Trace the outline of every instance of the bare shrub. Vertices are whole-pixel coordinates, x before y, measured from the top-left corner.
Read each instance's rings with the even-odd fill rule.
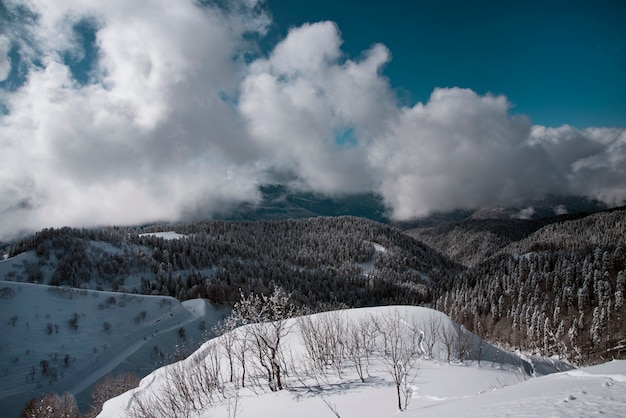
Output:
[[[361,381],[365,382],[366,375],[369,375],[368,369],[370,362],[370,354],[376,349],[376,338],[377,332],[375,324],[371,317],[348,323],[346,353],[348,359],[352,362]]]
[[[78,314],[76,313],[74,313],[71,318],[68,322],[70,329],[75,331],[76,330],[78,329]]]
[[[199,353],[185,360],[170,365],[163,369],[163,374],[157,391],[147,390],[136,392],[132,398],[130,412],[133,417],[142,418],[152,417],[175,418],[187,417],[222,399],[224,393],[223,378],[221,372],[221,353],[218,344],[211,344]]]
[[[147,316],[147,312],[144,310],[142,310],[134,319],[135,323],[138,324],[143,321],[146,317]]]
[[[93,388],[91,394],[92,401],[90,409],[85,416],[85,418],[94,418],[101,412],[104,402],[125,392],[138,386],[140,382],[140,378],[134,374],[129,372],[125,372],[114,376],[108,375],[99,381]]]
[[[399,410],[405,410],[410,400],[410,385],[417,374],[418,370],[417,363],[419,358],[417,344],[419,331],[413,322],[411,323],[397,311],[393,311],[387,315],[383,315],[377,323],[379,332],[382,338],[380,349],[383,353],[382,358],[386,370],[394,382],[396,389],[398,406]]]
[[[48,394],[38,399],[34,398],[29,401],[25,406],[19,418],[55,418],[59,417],[68,418],[80,418],[81,415],[76,403],[75,397],[68,392],[65,392],[60,396],[55,393]]]
[[[432,359],[434,354],[434,348],[436,344],[440,338],[440,334],[442,325],[441,316],[431,313],[429,317],[426,321],[424,325],[425,330],[424,337],[423,341],[426,347],[427,355],[429,359]]]
[[[450,363],[456,350],[457,337],[457,333],[454,327],[450,325],[446,324],[440,328],[440,333],[441,341],[444,346],[446,350],[446,359],[448,363]]]
[[[283,390],[283,378],[286,367],[283,356],[281,343],[291,330],[288,319],[296,315],[296,308],[290,301],[290,296],[278,287],[271,296],[252,294],[246,297],[242,295],[240,301],[235,304],[232,315],[238,323],[247,325],[253,340],[256,353],[256,365],[265,372],[266,378],[271,391]]]

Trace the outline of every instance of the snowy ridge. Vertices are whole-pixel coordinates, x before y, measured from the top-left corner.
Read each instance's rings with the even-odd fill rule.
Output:
[[[601,411],[617,416],[623,412],[626,400],[625,394],[626,361],[617,361],[573,372],[570,366],[558,361],[531,357],[529,361],[514,353],[499,349],[464,331],[465,345],[462,362],[458,357],[458,345],[449,364],[445,336],[433,343],[429,335],[434,324],[441,330],[460,330],[442,313],[419,307],[379,307],[330,312],[288,320],[284,325],[289,331],[281,342],[283,355],[278,360],[283,368],[285,390],[271,391],[260,368],[247,364],[246,387],[239,384],[242,369],[238,361],[234,361],[234,382],[229,382],[229,363],[226,348],[231,343],[233,348],[251,334],[253,325],[244,326],[207,342],[186,360],[157,370],[142,380],[139,387],[107,402],[99,417],[106,418],[141,415],[149,411],[136,408],[137,403],[166,399],[175,393],[171,382],[192,382],[199,369],[216,380],[215,390],[202,399],[194,395],[184,411],[162,410],[158,416],[186,416],[207,417],[224,416],[253,417],[321,417],[326,416],[391,417],[397,414],[396,388],[388,367],[393,345],[389,345],[386,354],[375,344],[369,352],[363,381],[359,378],[354,361],[344,358],[325,363],[322,369],[315,371],[310,349],[305,340],[307,326],[330,324],[348,332],[351,328],[345,324],[362,324],[370,321],[390,327],[386,336],[378,335],[379,341],[393,341],[393,328],[401,329],[407,336],[412,326],[417,328],[413,362],[406,365],[407,374],[401,387],[407,399],[402,401],[406,417],[437,416],[473,416],[534,415],[547,414],[551,416],[588,415],[603,401]],[[252,344],[247,348],[253,357],[255,348]],[[536,378],[547,371],[553,374]]]

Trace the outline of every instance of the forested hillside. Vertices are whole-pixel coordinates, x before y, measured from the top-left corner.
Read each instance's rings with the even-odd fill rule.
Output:
[[[547,225],[588,217],[589,213],[576,213],[537,219],[514,219],[470,218],[463,221],[443,223],[433,227],[412,229],[404,231],[409,235],[423,242],[447,256],[451,259],[468,267],[475,265],[498,252],[508,245],[522,240]]]
[[[623,208],[591,215],[575,220],[551,222],[525,238],[507,245],[491,257],[486,257],[482,248],[476,246],[474,254],[469,250],[465,257],[483,260],[443,285],[436,300],[436,306],[470,329],[491,341],[498,341],[512,347],[534,351],[546,355],[558,355],[578,364],[625,356],[626,350],[626,327],[624,301],[626,258],[626,213]],[[490,233],[483,230],[476,232],[476,237],[483,237]]]
[[[167,239],[151,233],[163,230],[163,225],[143,228],[63,229],[46,229],[12,247],[10,265],[4,266],[4,279],[78,287],[173,296],[181,300],[200,297],[208,299],[217,304],[231,303],[239,299],[240,292],[266,294],[278,286],[292,293],[297,303],[315,309],[323,304],[344,304],[351,306],[398,303],[416,304],[430,300],[430,286],[459,272],[460,267],[426,246],[390,226],[355,217],[338,217],[275,221],[217,221],[170,225],[166,226],[180,234],[178,239]]]
[[[554,196],[545,196],[542,200],[530,200],[519,202],[516,206],[468,211],[457,211],[444,215],[432,215],[425,219],[399,225],[409,235],[425,243],[455,261],[470,267],[493,255],[511,243],[524,239],[544,226],[555,223],[578,219],[608,209],[602,203],[591,199],[573,196]]]

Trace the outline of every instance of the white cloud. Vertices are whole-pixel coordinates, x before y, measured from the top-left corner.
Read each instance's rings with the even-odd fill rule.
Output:
[[[513,215],[514,218],[527,220],[532,219],[533,215],[535,214],[535,210],[534,207],[530,206],[531,207],[524,208],[522,209],[517,213]]]
[[[0,81],[4,80],[9,76],[11,69],[11,61],[9,57],[10,47],[11,49],[11,43],[9,39],[5,36],[0,35]]]
[[[509,114],[510,103],[502,96],[480,96],[468,89],[435,89],[427,104],[419,103],[411,108],[403,108],[397,123],[393,124],[387,134],[374,142],[369,153],[370,162],[380,173],[380,191],[398,219],[404,219],[424,215],[433,210],[446,210],[461,207],[470,208],[490,206],[509,202],[521,196],[528,197],[539,196],[554,189],[560,180],[558,173],[551,172],[549,159],[544,150],[527,146],[531,123],[526,118]]]
[[[570,213],[565,205],[558,205],[554,209],[553,208],[555,215],[564,215]]]
[[[623,179],[626,178],[626,130],[615,128],[590,128],[580,131],[567,125],[557,128],[549,128],[541,126],[534,126],[529,140],[530,144],[543,148],[549,155],[555,169],[559,169],[566,178],[564,186],[571,193],[593,197],[612,205],[622,205],[626,199],[626,186]]]
[[[573,191],[580,194],[594,197],[611,205],[622,205],[626,203],[626,153],[626,129],[610,129],[590,128],[582,132],[589,141],[600,146],[595,151],[584,156],[572,163],[570,177]]]
[[[154,220],[173,220],[185,213],[196,211],[200,201],[208,212],[230,202],[257,199],[256,157],[250,154],[251,146],[236,110],[219,96],[224,92],[234,95],[246,66],[236,57],[248,47],[243,34],[251,28],[263,29],[267,16],[240,6],[234,15],[212,7],[201,8],[190,2],[149,1],[55,2],[54,8],[46,1],[28,3],[41,18],[26,31],[22,31],[22,44],[34,44],[43,67],[31,66],[26,83],[16,91],[5,95],[8,114],[0,117],[0,144],[4,151],[0,155],[0,231],[6,237],[24,228],[40,228],[45,226],[132,223]],[[81,86],[74,81],[61,56],[67,49],[76,48],[72,26],[85,17],[99,22],[96,38],[99,56],[93,83]]]
[[[319,22],[292,29],[284,41],[278,44],[269,58],[254,62],[242,84],[239,109],[246,118],[250,135],[261,148],[264,155],[263,159],[278,170],[292,172],[297,175],[301,187],[332,194],[356,192],[370,190],[373,183],[373,176],[366,164],[368,141],[385,126],[387,119],[395,112],[394,98],[387,80],[379,75],[380,68],[390,59],[386,47],[375,45],[357,60],[345,59],[340,49],[341,39],[336,25],[330,22]],[[336,139],[348,130],[352,136],[349,147]]]
[[[393,124],[388,134],[375,141],[369,152],[370,163],[380,172],[380,191],[396,219],[408,219],[434,211],[461,208],[493,207],[526,198],[540,198],[547,194],[575,194],[594,197],[611,205],[623,204],[626,198],[626,129],[591,128],[581,131],[566,125],[556,129],[532,125],[525,117],[509,114],[510,105],[504,96],[480,96],[468,89],[435,89],[428,103],[402,109],[399,121]]]

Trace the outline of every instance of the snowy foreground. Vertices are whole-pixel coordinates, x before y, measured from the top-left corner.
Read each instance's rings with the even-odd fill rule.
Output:
[[[592,415],[623,416],[626,412],[626,361],[613,361],[602,365],[575,370],[564,363],[535,357],[531,358],[498,349],[459,328],[442,313],[419,307],[379,307],[332,312],[285,321],[281,342],[281,354],[274,361],[282,367],[284,390],[274,391],[276,382],[269,382],[258,356],[252,335],[260,335],[253,325],[241,327],[206,343],[188,359],[157,370],[143,379],[139,387],[107,402],[99,418],[109,418],[129,416],[262,417],[392,417],[400,413],[406,417],[443,416],[587,416]],[[327,351],[320,367],[318,354],[306,340],[312,329],[327,331],[334,328],[342,330],[329,339],[336,338],[335,346],[343,349]],[[359,356],[348,356],[348,334],[368,334],[372,323],[384,329]],[[411,357],[395,363],[389,361],[397,347],[411,350]],[[201,382],[213,381],[215,385],[203,389],[193,386]],[[393,366],[399,364],[400,377],[398,391]],[[404,338],[394,340],[394,329],[402,331]],[[363,366],[360,374],[355,363]],[[399,399],[404,411],[399,413]],[[241,359],[247,362],[242,369]]]

